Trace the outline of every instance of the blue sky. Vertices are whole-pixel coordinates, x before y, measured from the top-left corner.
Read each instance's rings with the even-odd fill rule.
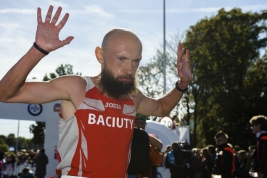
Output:
[[[131,30],[137,34],[143,43],[143,58],[141,65],[149,61],[156,54],[156,49],[160,47],[163,41],[163,0],[129,0],[125,1],[115,0],[81,0],[77,1],[69,0],[60,1],[52,0],[0,0],[0,56],[1,61],[0,70],[0,79],[6,73],[31,46],[34,41],[36,28],[37,24],[36,19],[36,8],[41,6],[43,19],[50,4],[54,6],[55,10],[60,5],[63,9],[62,14],[67,12],[70,13],[70,18],[60,34],[61,40],[69,36],[74,36],[74,40],[69,45],[50,53],[37,65],[29,75],[28,79],[35,77],[39,80],[42,80],[44,74],[55,71],[56,67],[61,64],[71,64],[74,68],[74,72],[82,72],[83,75],[97,75],[100,71],[100,66],[95,58],[94,53],[95,47],[100,45],[103,37],[107,31],[113,28],[126,28]],[[194,25],[201,19],[217,14],[217,11],[222,8],[229,10],[235,7],[241,8],[243,12],[251,11],[258,12],[267,8],[267,4],[266,0],[258,0],[254,1],[246,0],[227,0],[223,1],[205,0],[188,0],[184,1],[178,0],[166,0],[166,36],[167,40],[173,35],[179,32],[180,34],[186,31],[190,26]],[[0,134],[8,135],[10,133],[17,133],[17,120],[8,120],[0,119]],[[29,124],[35,123],[31,121],[20,121],[20,135],[28,138],[32,136],[28,131]]]

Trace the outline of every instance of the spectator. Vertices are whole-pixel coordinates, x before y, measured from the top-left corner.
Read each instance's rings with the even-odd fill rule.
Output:
[[[2,177],[2,170],[4,165],[3,162],[4,154],[1,150],[0,152],[0,178]]]
[[[208,145],[207,147],[209,155],[212,157],[213,162],[214,162],[216,155],[216,149],[215,151],[216,147],[213,145]]]
[[[246,169],[247,157],[247,152],[244,150],[239,150],[237,153],[238,161],[235,168],[235,178],[249,178],[249,173]]]
[[[48,159],[47,155],[45,153],[45,149],[41,149],[37,156],[36,155],[35,161],[36,165],[35,176],[37,178],[44,178],[46,174],[46,166],[48,163],[49,162]]]
[[[15,166],[16,160],[14,155],[12,154],[11,154],[7,156],[5,168],[5,173],[7,174],[4,174],[8,177],[13,176],[15,173]]]
[[[210,167],[212,166],[210,165],[213,165],[212,157],[209,155],[208,150],[209,149],[205,148],[203,149],[202,150],[202,156],[203,156],[200,168],[202,175],[201,173],[201,178],[211,178],[211,171],[212,171]]]
[[[34,176],[32,170],[31,171],[29,167],[25,167],[22,171],[23,172],[18,174],[20,178],[34,178]]]
[[[214,174],[222,175],[221,176],[221,178],[232,178],[235,168],[234,151],[232,147],[228,143],[228,135],[225,133],[221,131],[220,131],[214,136],[217,147],[217,155],[215,161]]]
[[[254,171],[258,173],[258,178],[267,178],[267,117],[262,115],[258,115],[251,118],[249,122],[250,122],[252,131],[256,136],[257,140],[257,144],[256,151],[254,151],[253,156],[254,159],[253,164]]]
[[[252,158],[253,153],[255,150],[255,145],[250,145],[248,148],[249,153],[248,151],[247,156],[246,170],[249,172],[252,168],[252,166],[253,156]]]
[[[7,152],[5,152],[2,160],[3,164],[2,167],[2,178],[8,178],[9,176],[7,173],[7,161],[9,156],[8,156]]]
[[[150,133],[149,135],[148,133],[150,146],[151,156],[151,161],[150,170],[146,173],[141,175],[144,177],[152,178],[156,177],[157,171],[157,166],[161,165],[163,161],[163,156],[161,152],[162,146],[163,146],[161,141],[153,134]],[[140,114],[137,114],[137,118],[135,120],[135,127],[141,128],[141,129],[145,130],[146,124],[146,117]]]
[[[180,173],[179,173],[181,178],[194,178],[196,173],[198,169],[197,161],[195,157],[192,152],[191,146],[186,141],[182,141],[180,142],[179,143],[181,156],[182,160],[181,159],[182,164]],[[179,165],[179,162],[178,164],[177,160],[180,160],[176,158],[179,156],[176,156],[175,158],[176,160],[176,164]]]
[[[179,165],[180,167],[182,163],[179,164],[177,159],[181,159],[179,160],[183,159],[181,158],[181,154],[179,154],[180,148],[177,142],[173,142],[171,146],[171,152],[170,150],[165,161],[165,167],[170,169],[171,178],[176,178],[180,176],[180,170],[181,172]]]
[[[163,161],[164,159],[163,164],[164,168],[165,166],[165,161],[169,152],[170,150],[171,152],[171,147],[172,149],[171,145],[167,145],[165,148],[164,152],[163,153]]]
[[[239,145],[236,145],[233,147],[234,151],[234,157],[235,163],[235,167],[238,166],[239,162],[238,156],[237,155],[239,154],[237,154],[239,150],[240,152],[241,148]]]
[[[199,148],[193,148],[192,151],[193,155],[195,158],[197,166],[197,170],[195,174],[195,178],[201,178],[203,173],[202,174],[201,165],[203,157],[201,151],[201,149]]]

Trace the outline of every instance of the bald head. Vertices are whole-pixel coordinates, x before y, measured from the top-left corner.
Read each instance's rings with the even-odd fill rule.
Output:
[[[137,44],[135,45],[140,45],[142,48],[142,44],[140,40],[137,36],[137,35],[130,31],[126,29],[112,29],[104,36],[101,47],[105,52],[106,49],[107,51],[109,47],[115,45],[119,43],[127,40],[131,40],[135,42]]]
[[[127,30],[123,29],[113,29],[107,33],[104,37],[101,48],[97,46],[95,50],[96,57],[101,65],[101,76],[99,86],[100,84],[101,91],[111,98],[120,99],[127,99],[138,91],[135,84],[135,78],[136,71],[142,58],[142,45],[140,39],[133,33]]]

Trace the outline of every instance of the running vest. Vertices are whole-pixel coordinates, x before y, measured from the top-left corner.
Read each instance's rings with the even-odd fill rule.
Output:
[[[127,177],[127,167],[129,162],[130,152],[130,146],[133,133],[134,121],[136,113],[133,99],[121,100],[116,100],[103,95],[94,85],[89,77],[84,77],[87,83],[85,96],[82,103],[72,117],[65,120],[60,119],[59,126],[58,158],[59,162],[57,169],[57,174],[95,178],[122,178]]]
[[[234,156],[233,156],[232,157],[232,167],[231,172],[233,176],[235,169],[235,163]],[[227,146],[223,148],[225,151],[229,151],[231,154],[234,155],[234,150],[228,146]],[[223,164],[223,158],[222,156],[221,165]]]

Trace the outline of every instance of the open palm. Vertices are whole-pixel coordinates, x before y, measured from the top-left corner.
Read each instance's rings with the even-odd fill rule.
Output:
[[[186,53],[184,57],[184,54],[185,50],[180,42],[179,44],[178,42],[177,57],[177,65],[178,75],[181,81],[182,82],[187,84],[187,85],[191,82],[192,78],[192,74],[190,69],[189,60],[189,50],[186,50]]]
[[[65,45],[70,43],[74,37],[70,36],[68,37],[64,40],[60,40],[59,37],[59,33],[60,31],[64,26],[68,19],[69,15],[70,14],[66,13],[60,22],[56,25],[62,9],[61,7],[58,8],[55,14],[52,19],[53,6],[50,6],[49,8],[44,22],[42,21],[41,10],[39,7],[37,10],[37,20],[38,24],[37,28],[35,41],[40,47],[49,52],[57,49]]]

